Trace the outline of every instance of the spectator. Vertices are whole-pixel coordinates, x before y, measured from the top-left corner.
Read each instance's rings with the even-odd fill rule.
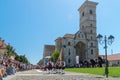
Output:
[[[12,64],[11,63],[9,69],[10,75],[15,73],[15,70]]]
[[[2,79],[3,77],[3,68],[1,63],[0,64],[0,80],[4,80]],[[0,63],[1,62],[2,62],[1,60]]]
[[[1,67],[0,70],[0,80],[4,80],[2,79],[3,75],[3,71]]]

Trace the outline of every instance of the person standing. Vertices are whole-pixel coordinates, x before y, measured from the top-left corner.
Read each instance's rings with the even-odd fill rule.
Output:
[[[65,71],[64,70],[66,66],[65,61],[62,61],[61,65],[62,63],[62,72],[60,73],[65,74]]]
[[[3,67],[0,63],[0,80],[3,80]]]
[[[50,59],[48,63],[47,62],[48,73],[51,73],[52,69],[52,65],[53,67],[52,62]]]

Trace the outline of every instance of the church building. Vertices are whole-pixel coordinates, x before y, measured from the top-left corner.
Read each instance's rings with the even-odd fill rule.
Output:
[[[81,6],[78,10],[79,14],[79,30],[74,34],[66,34],[62,37],[58,37],[55,41],[55,49],[60,50],[58,51],[62,51],[62,59],[66,62],[66,66],[71,67],[77,64],[79,64],[80,61],[85,61],[85,60],[89,61],[91,59],[95,59],[97,58],[99,54],[98,53],[98,44],[96,36],[97,36],[97,33],[96,28],[97,30],[96,23],[96,7],[98,3],[91,1],[86,0]]]

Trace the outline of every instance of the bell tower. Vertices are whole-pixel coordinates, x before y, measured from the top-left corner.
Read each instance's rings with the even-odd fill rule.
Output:
[[[86,56],[87,54],[86,59],[94,59],[98,57],[98,45],[96,37],[97,33],[96,32],[96,7],[98,3],[86,0],[78,10],[79,12],[80,17],[79,20],[80,18],[79,23],[79,31],[84,33],[85,34],[86,42],[87,49],[85,50],[87,50],[86,54]]]

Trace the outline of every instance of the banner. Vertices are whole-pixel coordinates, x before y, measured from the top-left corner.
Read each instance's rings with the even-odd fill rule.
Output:
[[[76,64],[79,64],[79,56],[76,56]]]

